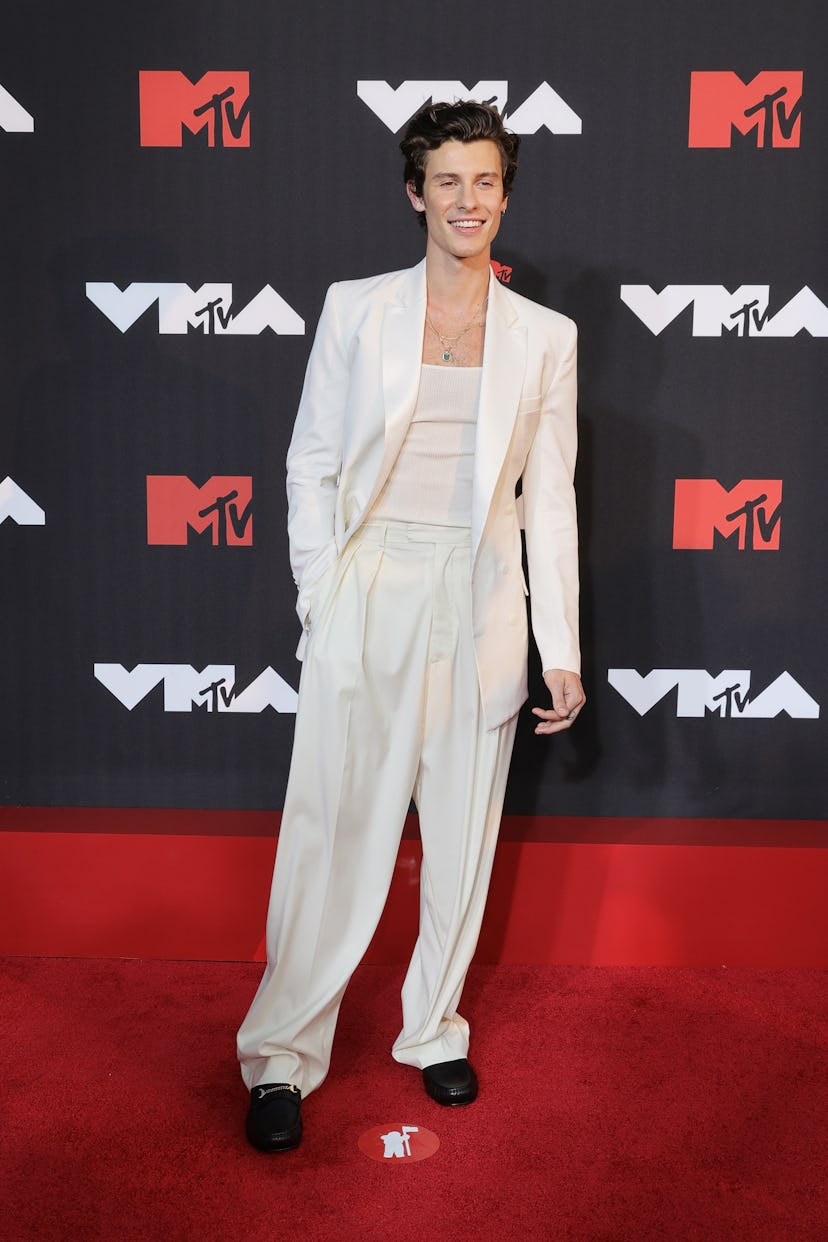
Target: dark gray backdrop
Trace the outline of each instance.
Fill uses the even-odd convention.
[[[694,337],[689,308],[657,336],[620,300],[621,285],[769,285],[771,314],[805,286],[828,302],[824,254],[826,99],[824,4],[683,3],[479,4],[462,14],[426,0],[414,6],[247,3],[235,6],[147,0],[138,7],[87,0],[74,6],[46,3],[5,14],[0,85],[35,117],[34,133],[1,132],[3,305],[1,471],[46,511],[45,526],[0,522],[3,604],[1,800],[20,804],[258,808],[281,807],[294,719],[288,712],[166,711],[160,684],[130,711],[92,674],[95,664],[232,665],[241,690],[269,666],[295,689],[297,626],[285,536],[284,457],[315,323],[330,281],[408,266],[422,257],[423,237],[403,196],[398,137],[357,95],[357,80],[507,81],[509,115],[546,81],[582,119],[582,134],[526,134],[518,181],[495,257],[512,268],[511,287],[573,316],[581,327],[579,488],[583,554],[583,637],[589,706],[576,731],[551,743],[534,738],[528,713],[520,724],[506,810],[533,815],[815,818],[825,814],[823,718],[678,716],[675,690],[641,717],[608,682],[608,669],[750,670],[753,698],[784,671],[818,704],[825,702],[824,336]],[[235,314],[269,283],[306,322],[306,335],[161,335],[155,306],[123,333],[86,297],[86,282],[232,283]],[[687,147],[691,72],[736,72],[746,83],[761,71],[803,71],[800,146],[759,148],[755,131],[718,150]],[[250,73],[249,148],[208,147],[204,131],[175,148],[139,145],[139,71],[181,71],[194,83],[208,70]],[[783,480],[780,550],[741,550],[719,537],[710,551],[672,548],[674,483],[679,479]],[[253,546],[219,546],[193,532],[187,546],[148,545],[146,476],[252,476]],[[533,699],[543,697],[532,665]]]

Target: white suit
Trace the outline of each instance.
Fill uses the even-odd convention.
[[[572,321],[505,288],[491,274],[477,431],[471,532],[472,606],[477,663],[486,719],[492,728],[512,716],[527,698],[527,636],[519,525],[515,505],[515,486],[521,475],[534,634],[544,669],[557,668],[580,672],[578,629],[578,561],[575,499],[572,483],[576,453],[576,328]],[[329,289],[311,356],[288,459],[289,537],[300,619],[306,621],[315,583],[346,545],[382,489],[405,435],[417,398],[426,304],[425,260],[415,268],[373,278],[339,283]]]
[[[247,1086],[290,1081],[307,1095],[327,1074],[336,1019],[347,980],[368,946],[385,901],[411,795],[418,806],[423,847],[419,934],[403,989],[403,1028],[392,1049],[397,1061],[421,1067],[466,1056],[469,1027],[456,1008],[479,933],[491,870],[518,710],[527,696],[527,626],[515,484],[522,482],[534,632],[544,667],[579,671],[577,540],[573,474],[575,461],[576,332],[573,322],[500,286],[491,275],[475,439],[470,529],[378,521],[370,512],[394,465],[417,402],[426,306],[424,262],[411,270],[331,286],[320,319],[288,456],[289,538],[305,652],[293,753],[268,916],[268,968],[239,1033],[238,1052]]]

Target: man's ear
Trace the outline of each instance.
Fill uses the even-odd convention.
[[[406,182],[406,191],[408,198],[415,210],[421,213],[425,211],[425,205],[423,199],[417,194],[414,181],[413,180]]]

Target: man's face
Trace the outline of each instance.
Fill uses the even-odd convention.
[[[425,211],[429,245],[458,259],[468,259],[483,255],[487,260],[492,242],[497,233],[505,203],[500,150],[492,140],[484,140],[462,143],[451,140],[427,154],[422,197],[416,194],[411,183],[407,187],[408,197],[417,211]]]

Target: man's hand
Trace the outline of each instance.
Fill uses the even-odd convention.
[[[574,672],[559,669],[545,670],[543,676],[546,685],[552,697],[553,706],[551,711],[536,707],[531,710],[540,720],[535,729],[535,734],[552,734],[570,728],[586,701],[580,677]]]

